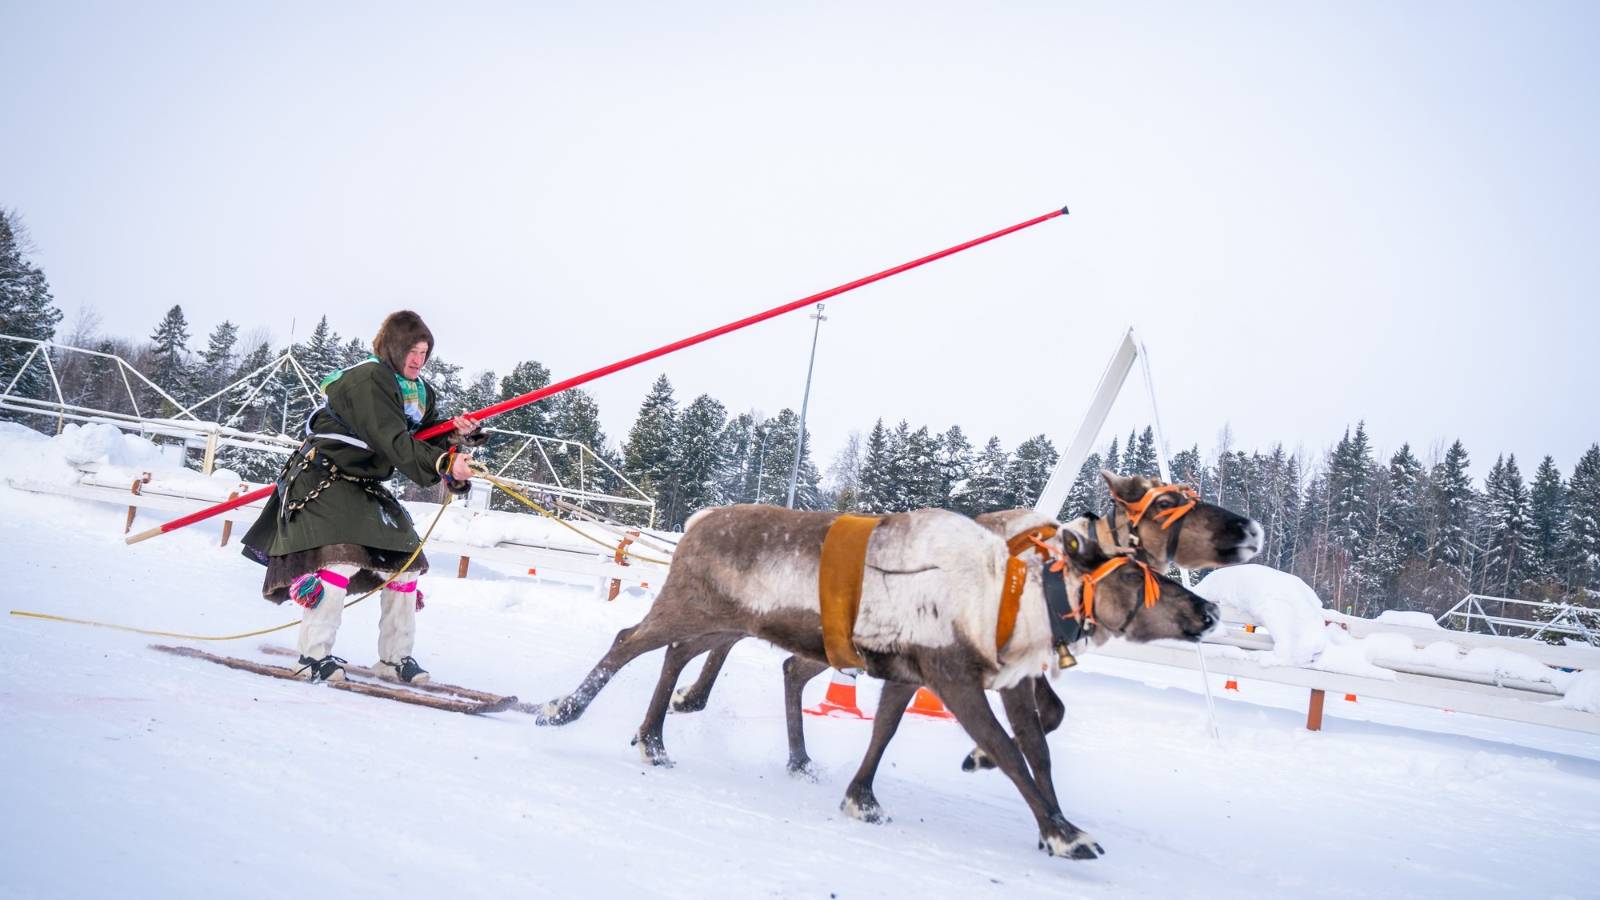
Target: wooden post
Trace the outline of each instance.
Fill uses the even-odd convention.
[[[215,430],[207,435],[202,464],[202,474],[209,476],[214,472],[218,436]]]
[[[636,530],[629,530],[617,546],[614,555],[614,561],[618,564],[624,566],[629,565],[626,555],[626,549],[641,533]],[[619,578],[610,580],[607,602],[614,601],[619,594],[621,586]]]
[[[466,556],[460,556],[458,564],[458,579],[463,579],[467,577],[470,563],[470,557]]]
[[[137,497],[141,492],[142,484],[147,483],[151,478],[151,473],[142,473],[142,478],[135,479],[132,483],[131,488],[131,493]],[[124,534],[131,532],[131,527],[135,520],[138,506],[130,504],[127,511]]]
[[[233,524],[232,520],[225,520],[223,524],[221,539],[219,546],[224,547],[228,544],[231,535],[231,531]],[[228,500],[231,501],[238,498],[239,494],[238,490],[230,493]]]
[[[1322,726],[1325,692],[1321,689],[1311,689],[1306,728],[1311,731],[1320,731]]]

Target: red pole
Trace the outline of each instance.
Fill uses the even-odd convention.
[[[475,419],[485,419],[541,400],[596,379],[722,335],[813,304],[1024,229],[1068,213],[1064,207],[1014,225],[830,289],[798,299],[771,309],[628,358],[528,393],[505,400],[468,414]],[[273,491],[271,485],[221,504],[178,518],[125,540],[130,544],[179,529],[265,497]],[[450,432],[452,425],[446,420],[420,432],[417,439],[426,439]]]

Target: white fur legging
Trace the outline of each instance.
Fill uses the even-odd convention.
[[[299,652],[302,656],[320,659],[330,654],[336,638],[348,592],[349,581],[361,568],[349,564],[334,564],[321,569],[317,574],[322,581],[323,595],[316,607],[305,611],[298,639]],[[378,646],[379,660],[395,663],[412,654],[415,636],[416,594],[417,584],[416,575],[402,574],[401,581],[389,581],[382,591]]]

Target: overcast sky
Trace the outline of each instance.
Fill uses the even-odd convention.
[[[561,379],[1067,205],[1072,214],[834,300],[822,327],[809,419],[820,465],[878,416],[1015,443],[1043,431],[1064,448],[1122,331],[1133,325],[1147,345],[1170,446],[1212,448],[1226,422],[1238,447],[1301,446],[1313,460],[1359,418],[1382,453],[1463,438],[1480,477],[1497,452],[1516,452],[1526,475],[1549,452],[1566,472],[1600,432],[1596,369],[1600,6],[1590,3],[1330,3],[1138,4],[808,3],[769,13],[746,3],[535,4],[269,3],[0,3],[0,204],[22,213],[66,320],[91,307],[111,334],[144,338],[171,304],[183,305],[198,346],[221,319],[301,337],[324,312],[341,335],[368,337],[387,311],[412,306],[432,324],[442,356],[473,371],[537,358]],[[612,441],[621,441],[651,380],[666,371],[683,403],[708,392],[734,410],[799,408],[813,323],[799,312],[591,384]],[[1136,375],[1101,440],[1149,420]]]

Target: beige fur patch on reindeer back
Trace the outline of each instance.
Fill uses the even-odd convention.
[[[874,533],[868,547],[867,566],[855,636],[858,646],[878,650],[892,650],[907,646],[942,647],[954,644],[958,633],[979,646],[992,647],[1003,573],[1004,548],[992,535],[962,515],[940,510],[922,510],[888,517]]]

